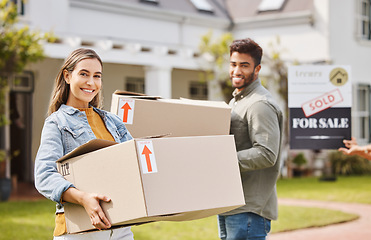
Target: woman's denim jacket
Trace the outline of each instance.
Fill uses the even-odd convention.
[[[47,198],[57,202],[57,212],[63,212],[63,206],[61,202],[61,197],[64,191],[71,187],[75,187],[71,183],[66,180],[58,173],[56,165],[57,160],[77,147],[91,140],[96,138],[88,122],[85,112],[80,111],[70,106],[62,105],[59,109],[48,117],[45,121],[41,136],[41,140],[38,152],[35,161],[35,185],[38,191]],[[99,109],[93,108],[102,118],[106,127],[113,137],[116,142],[120,143],[132,139],[132,137],[119,117],[111,113]]]

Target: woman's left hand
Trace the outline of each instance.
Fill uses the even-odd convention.
[[[90,218],[92,225],[99,230],[111,228],[111,224],[109,221],[100,205],[100,201],[108,202],[112,200],[106,196],[93,193],[87,193],[79,190],[75,188],[71,187],[63,193],[62,197],[63,201],[74,203],[83,206]]]
[[[101,195],[92,193],[85,193],[82,202],[82,206],[84,207],[90,218],[92,225],[96,228],[100,230],[105,229],[107,229],[111,227],[111,225],[102,208],[101,209],[100,201],[103,201],[108,202],[112,200],[106,196]]]

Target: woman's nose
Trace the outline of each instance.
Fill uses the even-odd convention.
[[[89,85],[93,85],[94,81],[93,77],[88,77],[87,81],[85,82]]]

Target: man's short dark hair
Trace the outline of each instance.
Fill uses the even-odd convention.
[[[256,42],[249,38],[245,38],[247,39],[234,40],[230,46],[230,54],[231,56],[233,52],[243,53],[244,54],[249,54],[254,60],[255,66],[257,66],[261,63],[261,59],[263,54],[263,50],[262,49]]]

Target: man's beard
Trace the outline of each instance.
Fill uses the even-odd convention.
[[[242,86],[236,87],[236,88],[240,90],[241,89],[245,88],[246,87],[252,82],[253,82],[254,78],[254,73],[255,71],[254,71],[246,78],[248,79],[244,79],[244,84]],[[255,68],[253,69],[255,70]]]

